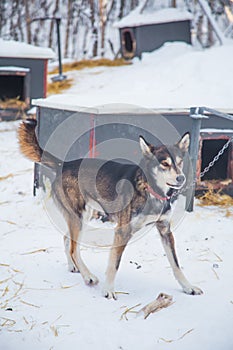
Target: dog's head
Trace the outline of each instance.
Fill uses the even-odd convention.
[[[155,180],[157,186],[161,188],[165,192],[169,190],[169,188],[180,189],[186,183],[186,178],[183,172],[183,163],[185,154],[188,150],[190,142],[190,136],[187,132],[175,145],[171,146],[166,146],[164,145],[156,147],[150,144],[140,135],[140,145],[145,161],[146,172],[150,179]]]

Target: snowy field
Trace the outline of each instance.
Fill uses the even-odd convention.
[[[204,50],[199,50],[185,43],[167,43],[161,48],[149,54],[145,53],[142,60],[134,59],[134,64],[129,66],[107,68],[99,67],[91,70],[73,71],[69,73],[65,73],[69,78],[73,78],[75,83],[66,93],[71,95],[70,99],[64,98],[64,96],[56,96],[54,101],[74,104],[91,107],[109,103],[126,103],[151,108],[189,108],[192,106],[206,106],[214,108],[228,109],[233,110],[233,93],[232,89],[233,73],[232,65],[233,49],[233,42],[228,44]]]
[[[108,249],[82,247],[83,257],[92,272],[98,276],[100,284],[91,288],[85,286],[79,274],[68,273],[62,235],[50,221],[44,209],[43,195],[33,198],[32,193],[33,165],[19,154],[16,136],[18,122],[2,123],[0,125],[0,186],[1,190],[0,207],[1,242],[0,251],[0,350],[62,350],[70,348],[86,350],[94,349],[109,350],[188,350],[231,350],[233,346],[233,294],[232,261],[233,239],[232,231],[233,208],[200,207],[197,202],[193,213],[186,213],[183,219],[175,229],[176,242],[179,259],[189,280],[204,290],[203,296],[189,296],[183,293],[174,278],[162,248],[158,233],[153,228],[127,247],[116,279],[117,301],[103,299],[101,295],[108,255]],[[64,103],[69,103],[73,98],[76,104],[90,106],[116,102],[137,104],[146,107],[189,107],[193,105],[204,105],[217,108],[233,109],[232,87],[233,75],[232,64],[233,46],[219,47],[204,51],[198,51],[184,44],[168,44],[156,52],[145,56],[141,62],[137,60],[131,66],[115,68],[100,68],[68,73],[75,78],[75,86],[69,90],[69,98],[64,96]],[[136,310],[155,299],[160,292],[172,295],[174,304],[144,319],[128,312],[126,320],[122,315],[127,309],[139,304]]]

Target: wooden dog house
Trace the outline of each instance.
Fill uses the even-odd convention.
[[[50,48],[38,47],[24,43],[13,41],[5,41],[0,38],[0,115],[0,119],[9,119],[13,118],[20,113],[17,107],[7,106],[7,100],[11,100],[16,99],[17,102],[22,102],[21,106],[25,107],[24,109],[30,108],[31,103],[31,99],[46,97],[47,77],[47,66],[48,60],[54,58],[55,54]]]
[[[168,8],[148,13],[144,11],[142,13],[136,9],[127,16],[115,24],[115,27],[119,29],[121,50],[122,56],[127,59],[132,59],[133,57],[137,57],[141,58],[143,52],[150,52],[162,46],[165,42],[182,41],[191,44],[191,23],[192,15],[188,12],[173,8]]]

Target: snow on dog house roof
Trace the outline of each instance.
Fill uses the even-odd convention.
[[[21,42],[11,40],[7,41],[2,39],[0,39],[0,57],[22,58],[44,59],[51,59],[55,57],[55,54],[52,49],[43,47],[40,47]]]
[[[113,25],[117,28],[134,27],[145,25],[154,24],[183,21],[190,20],[192,19],[192,16],[190,12],[183,10],[175,8],[168,8],[155,11],[151,12],[147,12],[147,11],[142,12],[140,7],[137,7],[136,9],[131,12],[130,13],[130,14],[124,17]]]

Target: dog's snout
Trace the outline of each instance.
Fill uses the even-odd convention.
[[[181,184],[185,181],[185,176],[181,174],[182,175],[178,175],[176,178],[176,181]]]

